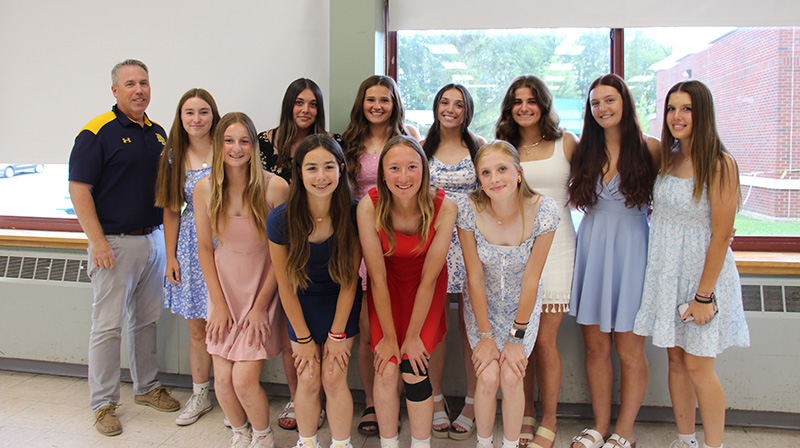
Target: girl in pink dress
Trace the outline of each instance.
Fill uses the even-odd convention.
[[[209,291],[208,313],[206,330],[208,351],[212,356],[215,375],[215,389],[218,400],[233,429],[230,446],[274,447],[274,440],[269,420],[269,405],[267,397],[259,382],[263,360],[279,355],[281,348],[279,337],[271,335],[278,304],[276,295],[277,285],[275,275],[271,267],[265,225],[268,213],[287,198],[288,186],[281,178],[263,171],[260,167],[256,131],[252,121],[244,113],[228,113],[221,119],[214,137],[215,149],[211,176],[199,181],[194,191],[199,260]]]

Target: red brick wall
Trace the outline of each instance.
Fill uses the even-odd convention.
[[[770,178],[800,179],[800,172],[783,173],[790,166],[800,169],[800,63],[800,31],[792,28],[737,29],[712,42],[706,50],[682,58],[673,68],[656,72],[658,103],[657,117],[651,124],[651,134],[660,136],[663,119],[664,98],[669,88],[677,82],[687,79],[682,73],[691,69],[691,79],[699,80],[708,85],[714,95],[718,129],[723,142],[736,159],[742,173],[756,173],[759,177]],[[800,191],[774,190],[743,186],[744,210],[779,218],[800,218]]]

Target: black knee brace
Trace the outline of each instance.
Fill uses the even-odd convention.
[[[432,387],[428,374],[418,375],[424,378],[423,380],[416,383],[409,383],[403,380],[405,387],[406,399],[412,402],[421,402],[426,400],[432,396]],[[413,369],[409,360],[403,360],[400,365],[401,372],[405,374],[414,374]]]

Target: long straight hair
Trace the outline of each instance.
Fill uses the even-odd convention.
[[[223,230],[219,222],[221,218],[227,218],[228,206],[227,189],[228,181],[225,176],[223,146],[224,134],[231,125],[238,123],[244,126],[250,139],[251,151],[246,187],[243,193],[243,206],[247,208],[261,239],[266,239],[266,217],[268,212],[265,196],[265,185],[260,162],[260,156],[255,125],[247,115],[241,112],[232,112],[224,115],[220,121],[214,134],[214,153],[211,174],[211,194],[209,208],[213,235],[222,243],[221,231]]]
[[[317,105],[317,114],[314,123],[309,127],[308,135],[314,134],[325,133],[325,119],[323,95],[320,88],[313,80],[306,78],[298,78],[287,87],[282,102],[279,125],[273,134],[274,144],[278,155],[277,165],[287,171],[291,170],[291,143],[297,134],[299,129],[294,119],[293,113],[294,105],[298,96],[306,89],[310,89],[315,97]]]
[[[417,152],[421,159],[422,175],[421,184],[417,194],[417,204],[420,210],[422,217],[416,232],[418,239],[418,244],[415,250],[420,252],[424,247],[428,238],[430,228],[434,220],[435,211],[434,198],[435,193],[431,189],[429,164],[424,152],[417,140],[409,136],[397,135],[389,140],[384,147],[379,158],[377,177],[377,188],[378,196],[375,206],[376,227],[385,232],[389,246],[389,250],[384,256],[391,256],[396,248],[396,240],[392,220],[391,212],[393,201],[393,196],[385,182],[384,167],[384,160],[387,154],[394,148],[400,146],[406,146]]]
[[[479,148],[478,139],[468,128],[473,118],[474,110],[474,103],[471,95],[464,85],[451,83],[441,88],[437,93],[434,99],[433,106],[433,111],[434,121],[426,136],[423,148],[429,161],[433,157],[441,142],[441,123],[438,116],[439,104],[445,92],[454,89],[460,92],[464,101],[463,118],[460,129],[461,142],[466,146],[469,151],[470,157],[474,162],[476,154]]]
[[[348,285],[357,279],[357,271],[353,263],[352,250],[358,243],[357,234],[351,211],[353,205],[351,188],[347,178],[347,166],[343,151],[338,143],[326,133],[307,136],[302,140],[293,159],[292,170],[292,179],[286,204],[286,243],[288,247],[288,255],[286,269],[287,278],[295,289],[305,290],[308,286],[309,278],[306,267],[310,256],[310,245],[308,239],[314,228],[314,220],[309,210],[308,201],[308,193],[302,180],[303,172],[302,167],[305,156],[311,151],[320,148],[330,152],[334,157],[340,171],[339,182],[331,197],[330,214],[333,230],[331,256],[328,262],[328,271],[332,279],[341,286]]]
[[[517,148],[521,142],[520,126],[513,120],[512,109],[514,105],[516,91],[521,88],[529,88],[541,111],[541,117],[538,124],[544,140],[553,141],[563,136],[564,130],[559,127],[560,120],[553,104],[553,95],[545,82],[534,75],[524,75],[515,79],[508,88],[501,104],[501,114],[495,126],[495,139],[507,141]]]
[[[350,121],[342,136],[344,144],[344,151],[348,161],[350,181],[357,186],[357,177],[361,169],[360,156],[366,149],[362,141],[370,132],[369,123],[364,114],[364,103],[367,89],[377,85],[385,87],[389,90],[393,105],[388,124],[391,131],[391,137],[398,135],[406,135],[405,120],[405,112],[398,86],[391,77],[379,75],[373,75],[364,80],[359,87],[350,115]]]
[[[667,123],[667,116],[669,99],[672,94],[678,92],[687,93],[691,99],[692,133],[689,142],[689,149],[693,166],[694,178],[693,198],[696,203],[700,201],[704,187],[710,189],[712,183],[717,176],[721,176],[720,180],[722,187],[726,181],[729,168],[725,160],[725,155],[732,157],[723,144],[717,130],[713,99],[710,89],[702,82],[695,80],[690,80],[677,83],[667,93],[664,106],[664,120],[662,125],[661,152],[661,175],[664,176],[668,171],[671,152],[677,140],[673,136]],[[735,166],[737,176],[738,180],[738,166]]]
[[[514,146],[508,142],[501,140],[495,140],[482,146],[479,150],[475,158],[475,167],[478,172],[481,159],[489,153],[496,152],[509,157],[520,175],[520,180],[518,184],[518,208],[522,218],[522,232],[520,244],[524,241],[525,229],[525,221],[524,204],[525,200],[536,196],[537,194],[529,185],[525,179],[521,165],[520,158],[520,154]],[[479,186],[469,195],[475,203],[477,211],[483,211],[491,202],[479,181]]]
[[[604,130],[593,116],[590,98],[592,90],[601,85],[611,86],[620,94],[623,105],[621,120],[619,124],[621,132],[620,151],[617,166],[620,178],[620,191],[624,195],[626,207],[640,207],[650,202],[656,170],[639,123],[632,94],[622,78],[614,74],[606,74],[596,79],[590,86],[585,106],[584,123],[578,146],[572,160],[569,189],[570,204],[574,207],[586,211],[590,210],[598,201],[597,183],[603,174],[603,169],[608,161]]]
[[[193,88],[183,94],[179,101],[171,129],[160,159],[157,180],[155,206],[165,208],[179,213],[185,201],[184,192],[186,152],[189,146],[189,136],[183,126],[181,115],[183,105],[191,98],[199,98],[204,101],[210,106],[212,114],[212,122],[209,132],[212,137],[220,120],[219,111],[212,95],[203,88]]]

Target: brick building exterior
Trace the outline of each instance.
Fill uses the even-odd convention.
[[[800,220],[800,28],[736,29],[712,42],[705,50],[681,58],[674,67],[656,72],[658,105],[657,116],[651,123],[651,134],[661,136],[664,99],[667,91],[677,82],[688,79],[697,79],[708,85],[715,99],[718,129],[723,142],[739,163],[742,185],[743,213],[771,220]]]

